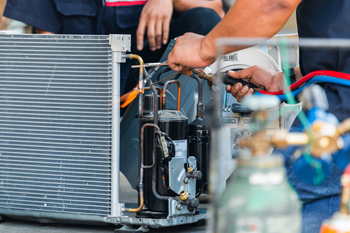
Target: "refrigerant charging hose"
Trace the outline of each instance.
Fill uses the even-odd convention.
[[[301,79],[290,86],[291,91],[292,89],[293,96],[299,95],[303,90],[306,87],[312,85],[310,84],[319,83],[329,83],[347,86],[350,86],[350,74],[343,73],[334,71],[327,71],[324,70],[320,71],[316,71],[309,74],[305,76]],[[282,90],[275,92],[269,92],[262,90],[261,91],[254,93],[258,95],[262,94],[269,95],[274,95],[276,96],[282,101],[286,100],[286,96],[287,95],[283,94],[283,90]],[[299,86],[304,85],[301,87]]]

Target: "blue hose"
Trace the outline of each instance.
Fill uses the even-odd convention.
[[[293,95],[296,96],[300,94],[303,90],[306,87],[312,85],[310,84],[319,83],[328,83],[337,84],[350,87],[350,80],[347,80],[333,77],[329,76],[317,76],[309,81],[303,86],[300,88],[296,90],[292,91]],[[286,99],[286,95],[276,95],[281,101],[285,101]],[[254,94],[259,95],[264,95],[264,94],[257,92]]]

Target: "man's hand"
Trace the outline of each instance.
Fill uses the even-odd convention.
[[[143,9],[140,17],[139,24],[136,34],[137,34],[137,50],[143,50],[144,36],[147,27],[147,34],[149,42],[150,50],[154,51],[161,48],[162,43],[166,44],[168,40],[169,32],[170,21],[172,16],[173,10],[173,5],[172,0],[149,0],[146,4]]]
[[[236,79],[242,79],[247,82],[251,83],[259,87],[264,86],[267,91],[271,92],[278,91],[283,89],[283,73],[268,69],[263,68],[258,66],[254,66],[237,72],[231,71],[228,72],[229,76]],[[226,91],[231,94],[241,103],[242,98],[253,94],[253,89],[247,87],[242,85],[241,83],[237,83],[232,87],[229,85],[226,86]]]
[[[208,49],[208,45],[207,47],[204,40],[205,37],[197,34],[191,33],[187,33],[177,38],[175,45],[168,57],[169,67],[173,70],[181,72],[189,76],[191,75],[191,70],[195,68],[205,67],[215,62],[215,51]]]

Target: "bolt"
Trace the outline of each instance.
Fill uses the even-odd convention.
[[[177,210],[181,210],[182,208],[181,204],[177,204],[176,206]]]

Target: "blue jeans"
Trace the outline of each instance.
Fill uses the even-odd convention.
[[[339,195],[341,190],[340,183],[340,178],[343,172],[339,167],[334,164],[331,165],[330,175],[326,177],[322,184],[316,185],[306,183],[299,179],[295,173],[293,167],[294,163],[293,159],[293,155],[297,148],[298,147],[289,147],[284,150],[275,150],[274,153],[281,153],[284,157],[287,174],[287,178],[289,182],[295,189],[302,203],[302,233],[319,233],[323,220],[330,218],[339,208]],[[292,126],[290,132],[300,132],[302,131],[301,127]]]

